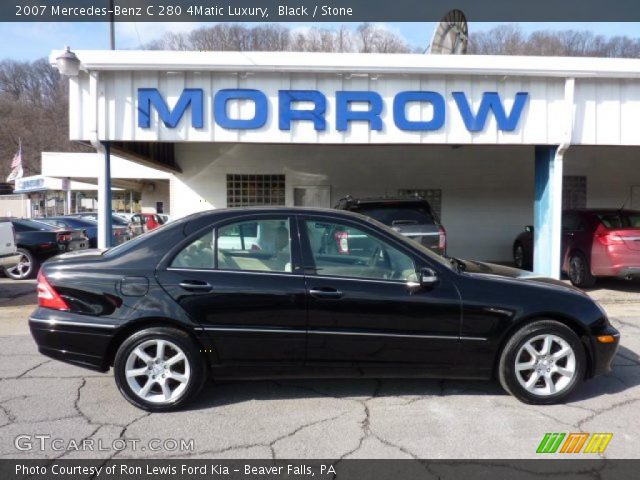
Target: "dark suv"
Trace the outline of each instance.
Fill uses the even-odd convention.
[[[444,255],[446,251],[446,231],[439,221],[430,204],[424,199],[420,197],[402,198],[366,198],[358,199],[348,196],[339,201],[335,208],[359,213],[370,217],[392,228],[399,233],[427,247],[438,254]]]

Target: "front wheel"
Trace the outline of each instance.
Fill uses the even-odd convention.
[[[120,391],[128,401],[139,408],[149,411],[158,412],[178,409],[194,398],[202,388],[206,375],[205,361],[190,336],[181,330],[163,327],[154,327],[137,332],[123,342],[116,354],[114,365],[114,372],[116,383]]]
[[[505,390],[523,402],[533,404],[551,404],[560,402],[573,392],[585,377],[586,363],[586,356],[583,345],[574,331],[560,322],[549,320],[544,320],[528,324],[514,334],[505,346],[500,359],[498,370],[499,381]]]

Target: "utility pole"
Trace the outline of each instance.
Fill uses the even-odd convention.
[[[115,25],[114,4],[114,0],[109,0],[110,20],[109,25],[111,26],[109,27],[110,33],[110,50],[115,50]]]

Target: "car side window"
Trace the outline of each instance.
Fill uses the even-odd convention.
[[[266,272],[292,272],[290,227],[288,218],[271,219],[247,221],[234,223],[220,227],[217,232],[217,269],[224,270],[259,271]]]
[[[306,229],[316,270],[316,274],[320,276],[332,276],[371,279],[380,279],[410,281],[417,281],[416,266],[412,258],[386,242],[366,232],[353,227],[330,222],[309,219],[306,223]]]
[[[212,229],[193,242],[179,252],[173,260],[170,267],[175,268],[207,269],[211,269],[215,268],[214,249],[214,234]]]

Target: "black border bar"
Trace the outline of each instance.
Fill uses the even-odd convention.
[[[454,8],[461,9],[472,22],[627,22],[640,21],[640,1],[636,0],[362,0],[1,0],[0,5],[0,22],[104,22],[113,20],[123,22],[364,22],[431,22],[440,20],[445,13]]]

